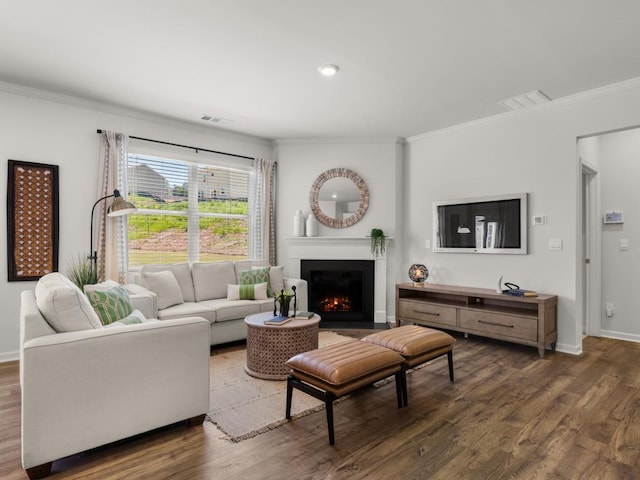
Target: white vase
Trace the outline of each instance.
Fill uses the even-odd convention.
[[[293,217],[293,236],[304,236],[304,217],[301,210],[299,208],[295,213]]]
[[[309,237],[314,237],[318,235],[318,223],[316,219],[313,214],[309,214],[306,221],[306,236]]]

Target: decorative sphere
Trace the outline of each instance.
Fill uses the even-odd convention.
[[[409,277],[414,283],[414,285],[419,286],[423,285],[428,278],[429,272],[426,266],[422,264],[413,264],[409,269],[408,273]]]

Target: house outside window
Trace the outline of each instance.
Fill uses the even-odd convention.
[[[248,169],[236,169],[223,166],[201,164],[134,153],[128,155],[127,181],[128,185],[128,200],[137,206],[138,211],[128,217],[128,246],[129,268],[135,268],[147,264],[154,264],[248,259],[249,253],[249,230],[250,220],[249,197],[250,173]]]

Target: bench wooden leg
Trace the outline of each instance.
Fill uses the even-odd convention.
[[[453,360],[452,354],[452,350],[447,353],[450,381],[453,382],[454,380]]]
[[[328,427],[329,441],[329,445],[334,445],[334,434],[333,411],[333,402],[337,397],[331,393],[319,389],[305,383],[296,378],[291,374],[287,379],[287,393],[286,418],[291,419],[290,411],[291,409],[291,401],[293,389],[294,387],[324,402],[325,406]]]
[[[335,445],[334,429],[333,408],[333,401],[335,398],[335,396],[325,391],[325,406],[327,422],[328,430],[329,441],[329,445]]]
[[[406,375],[406,369],[404,365],[403,365],[400,372],[395,374],[396,390],[397,396],[398,408],[402,408],[404,406],[408,406],[408,397]]]
[[[293,387],[292,380],[295,378],[291,375],[289,375],[287,379],[286,405],[286,413],[285,418],[288,420],[292,419],[291,418],[291,411],[292,401]]]

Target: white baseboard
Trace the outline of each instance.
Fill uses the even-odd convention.
[[[0,353],[0,363],[1,363],[18,360],[20,359],[19,351],[14,351],[16,352],[8,352]]]
[[[583,353],[582,349],[582,345],[572,345],[560,343],[556,343],[556,351],[573,355],[580,355]]]
[[[633,342],[640,343],[640,335],[636,334],[631,334],[622,332],[606,330],[601,330],[600,336],[613,339],[629,341]]]

